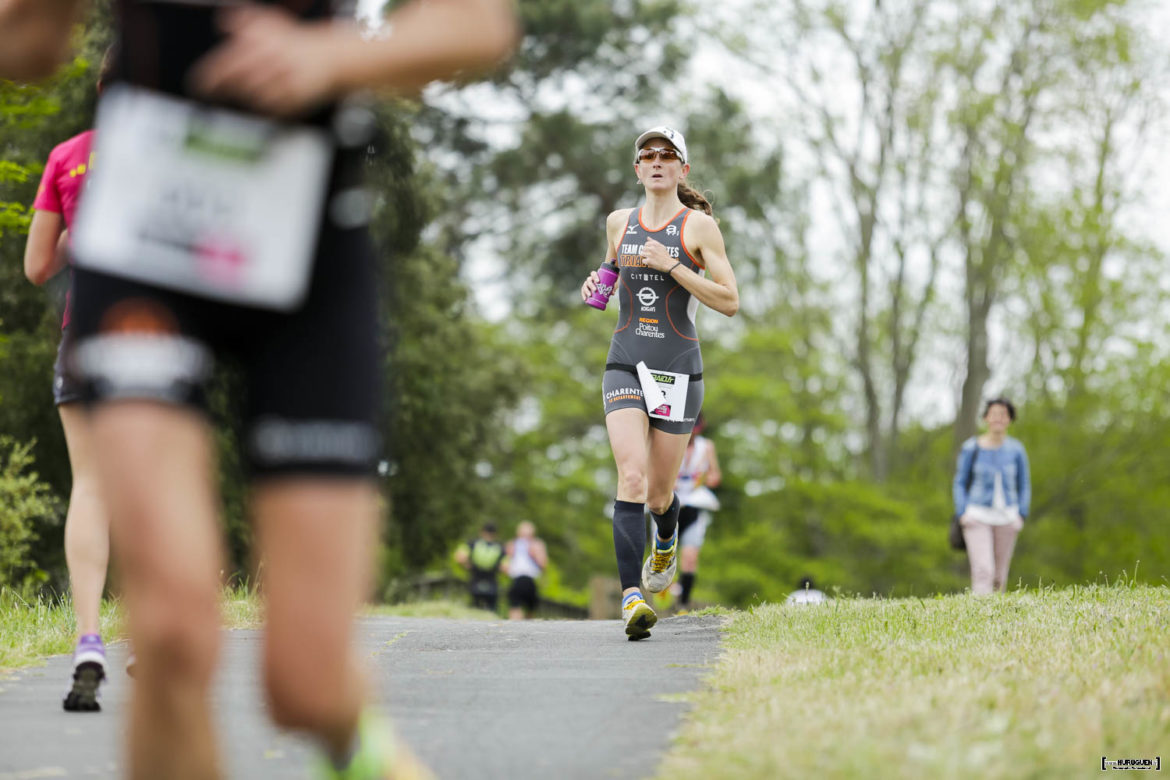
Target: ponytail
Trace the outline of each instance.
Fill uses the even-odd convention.
[[[677,192],[679,198],[682,203],[689,208],[696,209],[702,211],[708,215],[713,215],[713,209],[711,204],[702,193],[692,188],[681,180],[678,185]]]

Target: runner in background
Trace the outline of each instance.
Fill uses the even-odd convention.
[[[454,561],[469,572],[468,586],[472,607],[486,610],[495,613],[498,608],[498,598],[499,594],[498,573],[504,558],[504,548],[497,538],[497,530],[495,524],[489,522],[482,525],[479,537],[460,545],[454,553]]]
[[[646,193],[643,207],[614,211],[607,219],[607,259],[619,267],[619,281],[615,291],[621,308],[607,358],[603,382],[603,402],[607,429],[619,476],[613,518],[614,543],[622,592],[622,611],[627,638],[634,641],[648,637],[657,617],[642,592],[658,593],[670,586],[677,568],[677,521],[680,505],[673,486],[704,397],[702,359],[694,317],[700,303],[732,317],[739,307],[737,284],[709,202],[685,182],[690,169],[684,136],[676,130],[658,126],[640,134],[634,144],[634,171]],[[647,507],[658,529],[651,554],[643,564]],[[600,275],[594,270],[580,287],[583,301],[598,289]]]
[[[83,407],[82,384],[65,371],[65,359],[74,338],[70,323],[73,284],[69,286],[62,323],[62,334],[54,367],[53,396],[60,417],[70,459],[72,483],[64,533],[65,553],[78,636],[73,655],[72,681],[62,702],[66,711],[100,711],[99,688],[106,676],[105,650],[100,633],[100,606],[106,580],[109,556],[109,520],[99,494],[96,457]],[[68,266],[68,237],[88,174],[93,165],[92,145],[93,131],[89,129],[57,145],[49,155],[35,200],[24,256],[24,273],[33,284],[42,285]],[[99,92],[109,67],[110,54],[105,53],[97,84]]]
[[[714,513],[719,509],[719,502],[712,490],[721,484],[722,476],[714,443],[702,434],[706,428],[705,418],[700,413],[683,458],[676,485],[676,491],[682,504],[679,516],[680,560],[680,571],[678,587],[678,606],[680,614],[690,610],[691,597],[697,575],[699,554]]]
[[[222,540],[218,519],[213,434],[207,415],[207,384],[215,358],[237,359],[246,373],[245,461],[252,480],[251,505],[266,602],[263,674],[271,714],[279,726],[309,734],[324,751],[319,776],[329,778],[403,778],[429,775],[368,706],[369,689],[354,640],[354,614],[371,590],[379,508],[376,480],[380,373],[375,268],[359,181],[370,125],[340,100],[369,87],[413,92],[429,82],[495,66],[516,44],[517,22],[507,0],[407,0],[387,16],[391,35],[366,39],[353,21],[334,21],[328,0],[285,0],[269,4],[114,0],[119,52],[99,108],[97,162],[74,235],[73,368],[85,382],[103,498],[108,508],[137,664],[129,715],[127,771],[132,778],[214,778],[222,775],[209,694],[219,652]],[[0,78],[46,76],[65,52],[83,0],[0,0]]]
[[[537,579],[547,567],[548,561],[547,549],[545,543],[537,537],[534,524],[528,521],[522,521],[517,528],[517,537],[506,544],[506,571],[512,582],[508,590],[509,612],[509,620],[522,620],[532,615],[539,603]]]

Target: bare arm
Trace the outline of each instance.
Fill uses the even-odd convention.
[[[705,475],[705,484],[712,489],[718,487],[722,480],[722,476],[717,457],[714,442],[709,442],[709,467]]]
[[[21,81],[41,79],[50,75],[69,56],[71,32],[74,24],[80,21],[86,5],[84,0],[0,0],[0,77]]]
[[[618,256],[617,248],[621,235],[632,209],[623,209],[612,212],[608,217],[606,224],[607,240],[606,259],[616,261]],[[595,268],[585,280],[581,288],[582,300],[587,300],[595,291],[600,280]]]
[[[327,22],[301,22],[282,10],[252,6],[225,10],[220,19],[229,39],[199,63],[192,76],[195,89],[205,95],[236,98],[264,111],[282,115],[294,115],[351,92],[368,88],[380,88],[402,93],[414,92],[434,80],[447,79],[496,65],[512,51],[518,40],[518,26],[510,0],[414,0],[388,15],[389,36],[365,39],[355,23]]]
[[[60,271],[66,260],[66,254],[58,244],[64,235],[62,215],[52,211],[34,210],[24,254],[24,271],[27,278],[35,285],[42,285]]]
[[[533,559],[541,569],[542,571],[547,568],[548,561],[547,550],[545,544],[542,540],[537,539],[532,542],[530,551]]]
[[[706,267],[709,277],[705,277],[683,265],[669,255],[664,245],[652,239],[647,240],[643,259],[649,267],[671,275],[675,280],[705,305],[729,317],[735,315],[739,307],[738,287],[725,248],[721,233],[713,218],[701,212],[697,212],[688,218],[684,228],[684,242],[690,248],[696,251]]]

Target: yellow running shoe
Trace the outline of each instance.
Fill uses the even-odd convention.
[[[633,593],[623,601],[622,612],[625,623],[625,631],[629,641],[635,641],[650,637],[650,630],[657,621],[657,616],[651,607],[645,602],[640,593]]]
[[[650,593],[659,593],[667,589],[673,581],[677,568],[678,533],[677,528],[668,548],[662,549],[656,537],[654,541],[652,553],[646,560],[643,567],[641,579],[641,585],[643,590]]]

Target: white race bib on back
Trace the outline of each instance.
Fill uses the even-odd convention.
[[[72,243],[78,266],[204,297],[239,304],[286,310],[298,305],[307,291],[332,159],[332,146],[326,132],[318,128],[287,125],[246,114],[220,109],[134,87],[115,85],[104,92],[98,111],[95,164],[80,209]]]

